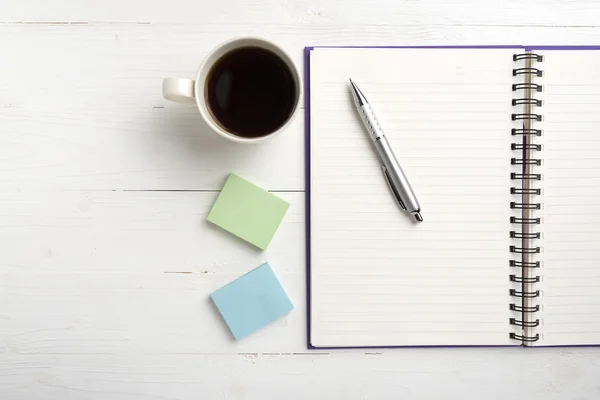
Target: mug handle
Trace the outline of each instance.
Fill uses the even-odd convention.
[[[184,104],[193,104],[196,102],[194,90],[195,82],[194,80],[182,78],[167,78],[163,80],[162,91],[163,97],[168,100]]]

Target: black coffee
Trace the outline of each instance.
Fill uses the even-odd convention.
[[[267,135],[275,131],[285,123],[293,112],[297,95],[297,89],[292,72],[286,64],[273,52],[257,47],[244,47],[229,52],[216,62],[208,74],[206,84],[206,98],[208,107],[214,118],[226,131],[239,136],[252,138]]]

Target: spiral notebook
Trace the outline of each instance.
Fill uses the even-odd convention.
[[[599,345],[600,339],[600,112],[600,48],[592,47],[503,47],[421,48],[306,48],[306,96],[308,323],[309,348],[425,346],[548,346]],[[398,207],[386,184],[376,155],[351,101],[348,80],[351,76],[372,104],[390,142],[421,203],[424,222],[417,225]]]

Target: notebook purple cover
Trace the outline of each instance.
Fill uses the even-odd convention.
[[[342,349],[365,348],[369,349],[388,348],[421,347],[419,348],[462,347],[520,347],[524,345],[518,343],[511,345],[435,345],[409,346],[396,345],[384,346],[341,346],[327,347],[313,346],[311,342],[311,312],[310,279],[311,275],[310,262],[311,258],[310,239],[310,226],[311,222],[310,207],[311,198],[310,193],[311,172],[310,167],[310,65],[310,52],[316,48],[367,48],[430,49],[520,49],[525,51],[546,50],[600,50],[600,45],[485,45],[475,45],[471,46],[460,45],[456,46],[311,46],[305,47],[304,64],[304,90],[305,112],[305,204],[306,222],[305,226],[306,248],[306,280],[307,302],[307,349]],[[576,346],[537,346],[541,347],[574,347]],[[578,347],[588,347],[597,345],[579,345]]]

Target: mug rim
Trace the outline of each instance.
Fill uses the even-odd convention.
[[[195,100],[198,109],[204,120],[215,132],[224,137],[235,142],[242,143],[256,143],[265,141],[281,134],[291,123],[294,119],[300,106],[301,92],[302,88],[301,83],[300,73],[296,65],[286,51],[273,42],[260,37],[246,36],[226,40],[216,46],[207,54],[197,70],[196,79],[194,85]],[[226,130],[219,125],[210,112],[206,103],[205,92],[205,83],[208,72],[217,59],[211,61],[215,54],[224,47],[234,44],[237,42],[249,42],[247,45],[255,44],[268,50],[275,50],[276,55],[282,59],[290,69],[292,73],[296,87],[296,95],[294,101],[294,106],[287,120],[276,130],[264,136],[248,138],[236,135]],[[223,55],[237,48],[247,46],[245,45],[239,45],[227,50]]]

